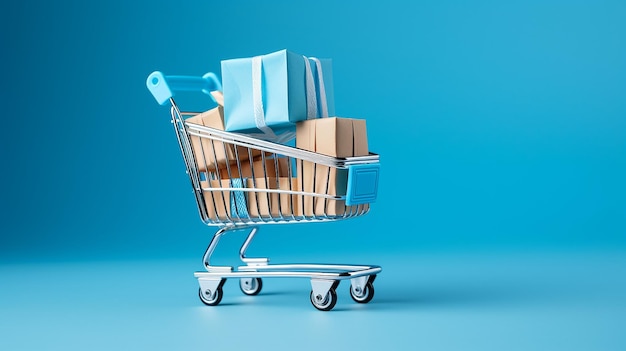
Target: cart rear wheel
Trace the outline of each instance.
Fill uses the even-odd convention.
[[[223,295],[222,287],[220,285],[213,294],[213,296],[211,296],[211,291],[207,289],[207,290],[203,291],[201,287],[199,290],[199,297],[201,301],[205,304],[209,306],[215,306],[219,304],[221,302]]]
[[[251,296],[259,294],[263,286],[262,279],[260,278],[241,278],[240,281],[240,288],[243,293]]]
[[[310,299],[313,306],[317,309],[323,311],[328,311],[332,310],[337,302],[337,295],[334,289],[330,289],[324,298],[320,295],[315,296],[312,290],[310,294]]]
[[[371,280],[366,283],[366,285],[360,289],[356,289],[356,291],[352,285],[350,287],[350,294],[353,300],[358,303],[367,303],[371,301],[374,295],[374,289]]]

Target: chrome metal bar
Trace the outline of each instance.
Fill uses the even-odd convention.
[[[379,161],[379,155],[372,153],[368,156],[364,156],[341,158],[336,158],[297,148],[257,139],[236,133],[222,131],[208,127],[194,124],[188,124],[187,129],[189,134],[203,138],[209,138],[218,141],[240,146],[256,149],[267,152],[274,153],[299,158],[304,160],[321,164],[333,167],[342,167],[352,164],[371,163]]]
[[[351,271],[374,270],[378,269],[382,270],[381,266],[365,265],[359,265],[325,264],[271,264],[273,265],[258,266],[253,268],[256,270],[278,270],[301,271],[314,271],[318,270],[329,271]],[[250,268],[246,266],[241,266],[236,269],[241,270],[249,270]]]
[[[201,190],[199,190],[200,186],[199,176],[194,156],[189,143],[187,131],[179,109],[174,99],[170,97],[171,109],[171,122],[173,125],[175,130],[178,143],[186,166],[186,170],[193,188],[200,217],[204,223],[208,223],[209,217],[206,215],[206,211],[203,194]]]
[[[211,266],[210,261],[211,256],[214,252],[217,246],[222,235],[229,231],[235,229],[231,227],[223,227],[218,230],[214,235],[203,256],[203,264],[207,271],[212,272],[228,272],[232,271],[233,267],[227,266]]]
[[[275,219],[273,220],[260,218],[258,217],[238,220],[218,219],[210,219],[208,225],[223,226],[235,226],[239,228],[269,224],[284,224],[307,223],[316,223],[343,220],[357,217],[357,215],[346,217],[342,215],[330,216],[326,217],[318,216],[301,216],[295,217],[295,220],[287,220]]]
[[[316,279],[315,278],[323,279],[342,280],[349,279],[376,274],[380,272],[381,268],[374,268],[355,271],[339,271],[335,272],[319,271],[312,271],[308,272],[304,271],[261,271],[253,270],[253,266],[250,270],[242,271],[221,272],[219,271],[199,272],[195,272],[194,275],[197,278],[213,277],[228,278],[277,277],[295,277]]]
[[[269,258],[250,258],[246,257],[246,252],[248,248],[255,236],[258,230],[258,227],[253,227],[242,245],[240,249],[240,260],[249,265],[265,265],[269,262]]]
[[[287,272],[283,271],[279,272],[268,272],[242,271],[224,272],[212,271],[210,272],[195,272],[194,275],[197,278],[211,277],[230,278],[275,277],[284,277],[315,278],[339,280],[350,279],[351,277],[348,273],[336,272]]]
[[[299,191],[292,191],[285,189],[245,188],[221,187],[217,188],[213,187],[203,187],[202,190],[207,191],[233,191],[250,192],[273,193],[285,194],[296,195],[305,195],[315,197],[320,197],[333,200],[345,200],[347,196],[343,195],[328,195],[320,193],[305,192]]]

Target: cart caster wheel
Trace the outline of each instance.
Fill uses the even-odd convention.
[[[260,278],[241,278],[240,281],[240,288],[243,293],[247,295],[252,296],[259,294],[263,286],[262,279]]]
[[[351,284],[350,289],[350,294],[352,298],[355,302],[364,304],[370,302],[374,296],[374,289],[371,281],[368,281],[364,287],[360,289],[355,290]]]
[[[321,295],[315,296],[313,291],[311,291],[310,298],[312,305],[317,309],[321,311],[328,311],[332,310],[337,302],[337,295],[334,289],[330,289],[324,298]]]
[[[203,291],[201,287],[199,290],[199,297],[202,302],[206,305],[210,306],[214,306],[218,305],[221,301],[223,296],[223,291],[221,286],[219,286],[216,290],[212,297],[211,298],[211,294],[210,290]]]

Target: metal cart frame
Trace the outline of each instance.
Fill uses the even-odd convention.
[[[295,277],[311,279],[310,301],[316,309],[326,311],[331,310],[337,302],[336,288],[342,280],[350,280],[350,296],[358,303],[368,303],[374,296],[373,283],[377,274],[383,269],[379,266],[366,265],[308,264],[269,264],[269,258],[248,258],[245,253],[262,225],[334,221],[365,215],[369,210],[369,203],[375,199],[379,168],[379,156],[370,152],[370,156],[337,158],[258,139],[242,134],[222,131],[186,121],[186,117],[196,116],[200,113],[181,111],[173,98],[176,91],[201,91],[209,95],[222,89],[215,74],[208,73],[202,77],[166,76],[157,71],[152,73],[147,80],[147,86],[159,104],[171,103],[171,119],[194,192],[200,217],[206,225],[220,227],[211,240],[203,256],[203,265],[206,271],[193,273],[199,283],[199,297],[204,304],[214,306],[219,304],[223,296],[223,286],[227,278],[239,278],[242,292],[248,295],[256,295],[261,291],[264,277]],[[218,203],[213,195],[221,192],[242,193],[269,201],[270,196],[288,196],[315,204],[323,200],[323,211],[297,213],[293,201],[281,209],[282,199],[269,213],[252,215],[246,211],[240,212],[234,203]],[[287,160],[287,178],[294,179],[294,164],[301,167],[306,161],[314,166],[313,192],[301,191],[299,184],[293,187],[290,179],[288,188],[272,188],[268,182],[279,176],[277,169],[275,176],[265,165],[279,160]],[[229,232],[241,229],[250,230],[240,249],[239,257],[245,265],[237,267],[211,265],[211,258],[222,236]],[[322,192],[316,192],[315,167],[325,167],[346,172],[348,176],[347,194],[329,194],[328,187]],[[243,175],[235,172],[248,162],[252,165],[253,153],[258,154],[262,162],[261,178],[256,176],[252,167],[252,187],[234,187],[232,183],[224,187],[222,180],[237,179],[245,183]],[[346,209],[341,215],[328,212],[327,204],[333,201],[345,201]],[[221,166],[217,159],[216,148],[226,154],[227,148],[234,150],[235,157]],[[221,206],[229,209],[225,215],[210,215],[206,207]],[[206,158],[214,157],[213,167],[211,171]],[[192,147],[192,138],[200,142],[197,147]],[[218,186],[213,187],[209,180],[217,181]],[[265,184],[256,184],[257,179],[264,180]],[[209,147],[205,151],[203,142],[208,142]],[[226,173],[228,179],[220,175]]]

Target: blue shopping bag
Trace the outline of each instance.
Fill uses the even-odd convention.
[[[232,59],[222,61],[222,83],[225,104],[224,108],[225,130],[233,132],[251,133],[265,140],[284,142],[294,137],[295,123],[311,118],[334,116],[334,97],[331,60],[311,58],[285,50],[281,50],[270,54],[247,58]]]

